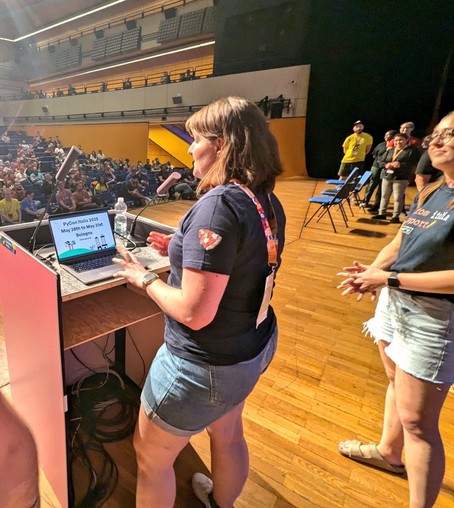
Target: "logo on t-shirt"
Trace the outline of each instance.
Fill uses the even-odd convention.
[[[221,236],[209,230],[205,229],[199,229],[199,236],[200,244],[207,250],[212,250],[221,242],[222,238]]]

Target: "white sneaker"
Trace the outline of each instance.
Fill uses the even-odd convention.
[[[198,499],[204,504],[205,508],[211,508],[211,504],[209,499],[209,495],[213,489],[213,484],[212,480],[202,473],[198,472],[193,474],[192,481],[192,487],[195,494]]]

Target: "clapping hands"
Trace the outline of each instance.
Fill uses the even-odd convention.
[[[352,294],[357,294],[357,301],[361,301],[365,293],[370,293],[372,301],[375,301],[377,290],[386,285],[388,274],[390,273],[370,265],[367,265],[354,261],[352,266],[344,267],[342,272],[340,272],[336,275],[346,277],[336,288],[342,290],[342,296],[346,296]]]

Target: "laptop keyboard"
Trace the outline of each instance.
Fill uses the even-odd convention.
[[[111,265],[112,263],[113,255],[108,255],[110,256],[105,256],[101,257],[72,264],[70,267],[79,273],[96,269]]]

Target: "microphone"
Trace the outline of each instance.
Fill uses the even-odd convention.
[[[181,178],[181,174],[177,172],[172,172],[162,184],[157,188],[156,193],[158,195],[162,195],[167,194],[168,190]]]
[[[73,164],[82,153],[77,147],[73,145],[69,151],[67,155],[56,174],[56,182],[64,181],[71,168]]]
[[[160,186],[156,189],[156,195],[162,195],[166,194],[172,186],[176,184],[179,179],[181,178],[181,174],[177,172],[172,172]],[[136,216],[133,221],[130,229],[129,236],[133,238],[137,222],[138,219],[147,208],[151,205],[153,201],[151,199],[140,211]]]
[[[33,254],[35,247],[37,235],[43,219],[48,212],[50,204],[55,197],[56,193],[57,184],[64,181],[71,168],[73,164],[76,160],[82,153],[77,147],[73,145],[69,151],[66,157],[60,167],[55,177],[56,181],[52,192],[48,200],[44,211],[40,218],[38,223],[30,239],[29,244],[29,252]]]

